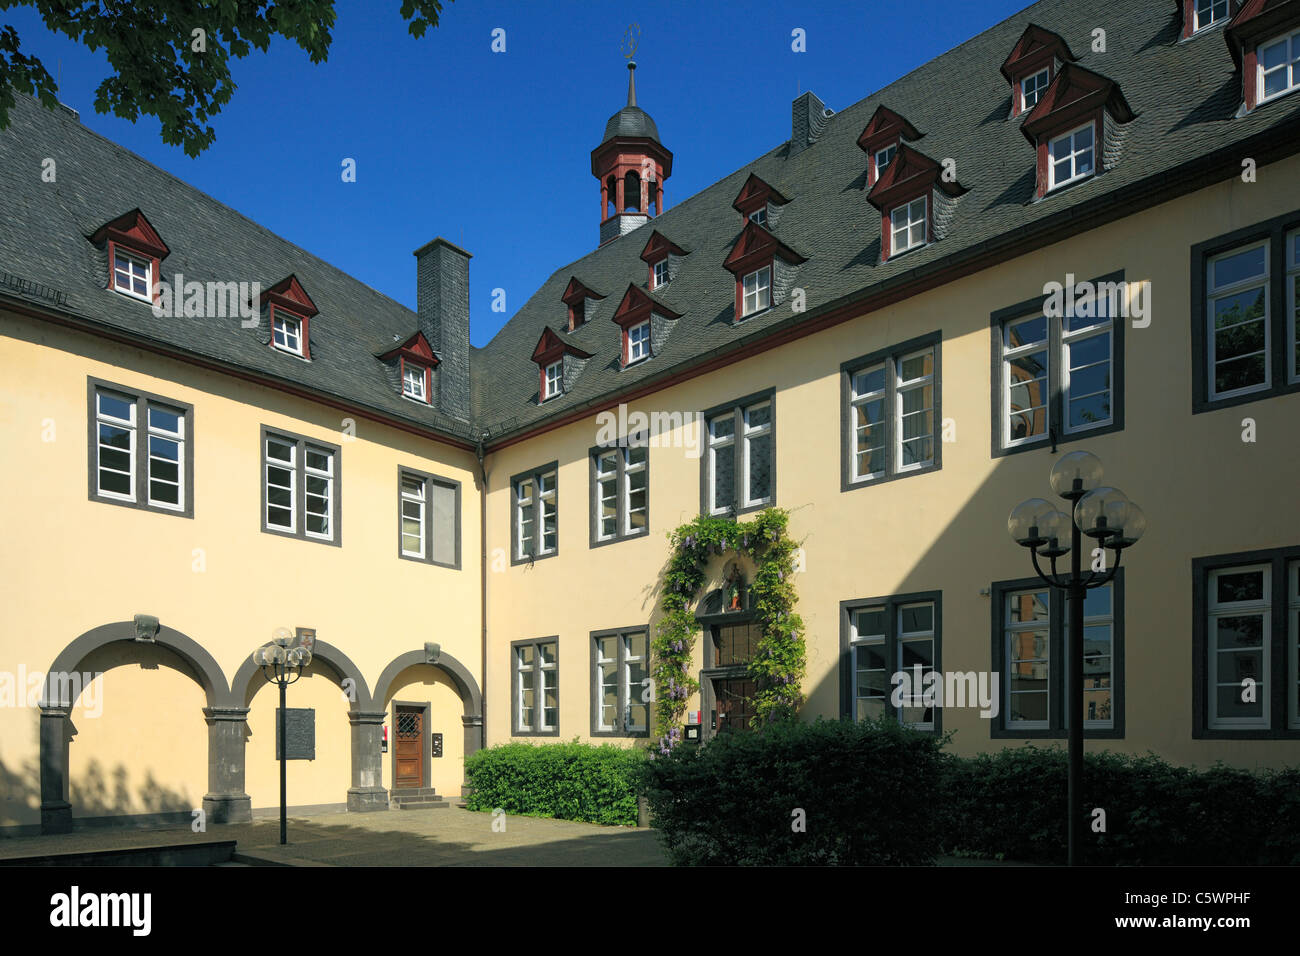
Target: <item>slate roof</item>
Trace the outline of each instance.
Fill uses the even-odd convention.
[[[607,123],[601,145],[616,137],[643,137],[659,141],[658,129],[653,119],[643,110],[636,106],[626,106],[611,117]]]
[[[417,330],[415,313],[98,135],[61,111],[51,114],[29,98],[17,96],[10,129],[0,133],[0,272],[65,293],[62,309],[89,324],[102,326],[342,400],[408,423],[466,438],[490,428],[494,440],[628,391],[879,289],[1031,232],[1043,221],[1087,214],[1109,196],[1176,180],[1171,171],[1244,141],[1300,144],[1300,94],[1282,98],[1237,119],[1241,80],[1218,28],[1181,44],[1178,6],[1161,0],[1119,0],[1104,6],[1043,0],[829,118],[816,144],[794,152],[787,141],[640,227],[557,270],[483,349],[471,349],[472,426],[402,398],[375,355],[405,340]],[[1010,87],[998,68],[1030,22],[1062,35],[1082,66],[1117,82],[1138,117],[1128,124],[1118,167],[1034,203],[1034,155],[1010,113]],[[157,319],[147,306],[104,289],[107,265],[86,238],[96,227],[139,206],[173,251],[163,263],[164,278],[259,280],[264,289],[295,273],[321,311],[311,327],[311,363],[266,348],[267,329],[243,330],[235,320]],[[880,265],[880,216],[866,200],[866,157],[855,141],[880,104],[900,113],[924,135],[910,145],[932,159],[955,158],[960,183],[971,190],[959,200],[944,239]],[[722,266],[743,225],[731,203],[752,172],[789,198],[772,230],[779,240],[807,257],[792,282],[806,291],[807,311],[795,317],[781,306],[734,326],[734,281]],[[648,267],[639,257],[654,229],[688,251],[672,281],[654,294],[681,315],[651,360],[619,370],[620,330],[610,317],[629,282],[645,287]],[[568,316],[560,295],[572,276],[605,297],[587,323],[562,338],[592,355],[567,394],[537,405],[538,373],[530,358],[544,328],[565,329]],[[55,309],[38,291],[18,293],[0,274],[0,295]],[[56,184],[16,170],[39,170],[45,156],[58,160]],[[1106,29],[1106,53],[1092,52],[1094,28]]]

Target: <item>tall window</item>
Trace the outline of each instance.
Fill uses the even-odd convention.
[[[1295,33],[1260,45],[1257,52],[1259,73],[1257,101],[1261,102],[1281,96],[1300,86],[1300,33]]]
[[[841,415],[845,447],[845,487],[932,468],[938,465],[936,423],[938,412],[937,370],[938,336],[933,334],[843,365],[846,402]]]
[[[192,516],[193,510],[190,494],[193,479],[192,454],[189,446],[193,407],[155,396],[91,381],[90,498],[97,500]]]
[[[774,500],[775,478],[773,396],[770,392],[760,399],[759,395],[730,407],[712,410],[705,414],[707,433],[707,451],[705,456],[702,510],[710,514],[739,513],[768,505]]]
[[[927,197],[922,197],[893,209],[890,214],[891,230],[890,257],[927,244]]]
[[[262,530],[271,532],[339,544],[338,521],[338,485],[340,448],[301,437],[272,431],[263,427],[262,432],[263,510]]]
[[[114,243],[113,250],[113,290],[147,301],[152,301],[152,260],[125,252]]]
[[[648,320],[630,327],[627,331],[627,365],[639,362],[650,357],[650,340],[651,326]]]
[[[1094,124],[1091,123],[1051,140],[1048,149],[1049,190],[1089,177],[1094,171]]]
[[[999,737],[1059,737],[1067,734],[1070,718],[1066,706],[1069,674],[1068,651],[1068,609],[1064,600],[1055,600],[1055,593],[1036,579],[996,583],[992,589],[996,646],[994,669],[999,673],[1001,700],[992,735]],[[1122,737],[1123,662],[1122,570],[1115,581],[1086,593],[1083,624],[1084,686],[1083,713],[1086,736]]]
[[[848,602],[843,605],[843,709],[846,715],[859,720],[889,715],[918,730],[937,730],[940,724],[937,698],[927,702],[924,690],[926,675],[939,670],[941,595],[938,591]]]
[[[1227,19],[1229,15],[1229,0],[1195,0],[1195,16],[1194,31],[1199,31]]]
[[[545,366],[545,382],[543,400],[549,399],[563,393],[563,364],[561,360]]]
[[[592,472],[592,545],[645,535],[648,531],[648,451],[643,437],[629,440],[627,447],[596,447],[591,450]]]
[[[513,522],[514,546],[513,563],[521,563],[555,555],[558,550],[557,467],[553,463],[542,468],[515,476],[512,481],[514,499]]]
[[[303,320],[280,309],[272,307],[272,343],[278,349],[300,356],[304,356],[303,339]]]
[[[457,482],[410,469],[399,469],[399,553],[400,557],[453,568],[460,568],[460,486]]]
[[[669,275],[668,270],[668,260],[665,258],[654,263],[652,270],[652,288],[656,289],[664,285],[668,282]]]
[[[419,402],[428,402],[428,395],[426,386],[427,378],[427,371],[424,367],[403,362],[403,395]]]
[[[645,736],[648,731],[649,705],[648,635],[644,629],[596,632],[592,634],[592,735],[611,736]]]
[[[770,307],[771,301],[771,277],[772,271],[770,265],[764,267],[748,274],[743,277],[742,318],[758,313]]]
[[[1267,388],[1270,383],[1269,339],[1270,331],[1268,242],[1263,242],[1212,258],[1208,264],[1207,287],[1208,336],[1212,346],[1210,352],[1210,398],[1215,399]]]
[[[1025,78],[1022,82],[1022,110],[1026,112],[1030,110],[1038,103],[1049,84],[1050,78],[1050,68],[1045,68]]]
[[[558,708],[558,640],[553,638],[539,640],[515,642],[511,645],[514,697],[512,734],[517,735],[557,735],[559,731]]]

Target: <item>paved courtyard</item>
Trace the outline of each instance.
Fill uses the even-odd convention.
[[[210,825],[205,833],[194,833],[187,827],[148,829],[94,829],[63,835],[0,839],[0,858],[21,857],[178,843],[237,840],[237,852],[251,863],[352,866],[666,866],[655,830],[609,827],[560,820],[513,816],[503,817],[504,832],[494,832],[492,815],[452,807],[413,811],[386,811],[356,814],[336,812],[289,819],[287,846],[279,846],[278,818],[257,820],[249,824]]]

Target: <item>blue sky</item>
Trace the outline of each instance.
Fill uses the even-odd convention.
[[[625,104],[627,73],[619,46],[628,23],[641,23],[637,77],[638,103],[653,116],[675,165],[664,187],[670,207],[782,143],[789,137],[791,99],[810,88],[833,109],[840,110],[1021,9],[1023,0],[913,0],[905,4],[838,2],[807,6],[785,2],[606,2],[449,3],[440,26],[419,40],[409,37],[396,0],[340,0],[328,63],[316,65],[287,40],[233,64],[237,91],[215,122],[216,142],[196,160],[163,143],[153,116],[134,124],[93,111],[94,90],[109,69],[105,58],[46,30],[37,15],[26,7],[0,12],[0,23],[15,26],[27,52],[39,55],[53,75],[61,69],[61,99],[80,111],[83,123],[402,303],[415,305],[415,249],[439,234],[471,251],[471,338],[482,346],[552,272],[595,248],[599,217],[599,188],[588,159],[609,116]],[[507,313],[491,312],[492,289],[505,289]],[[506,53],[490,51],[493,29],[506,30]],[[357,182],[342,182],[341,162],[356,159]],[[792,52],[791,31],[805,30],[807,52]]]

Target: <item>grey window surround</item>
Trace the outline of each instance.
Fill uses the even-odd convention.
[[[854,719],[855,681],[855,668],[852,637],[852,615],[855,610],[871,606],[884,606],[886,610],[885,657],[887,674],[892,675],[901,671],[897,658],[898,628],[898,608],[905,604],[931,602],[934,607],[934,662],[932,670],[942,673],[942,590],[931,590],[904,593],[879,597],[855,599],[840,602],[840,713],[842,718]],[[942,707],[935,707],[932,730],[920,731],[942,735]],[[894,685],[886,689],[886,711],[897,720],[898,714],[889,701]]]
[[[1065,687],[1064,669],[1058,664],[1065,660],[1065,628],[1068,611],[1068,599],[1062,590],[1051,588],[1038,577],[993,582],[991,586],[992,645],[991,650],[992,671],[999,673],[999,689],[998,716],[989,720],[991,739],[1067,739],[1068,733],[1063,723]],[[1006,695],[1010,686],[1006,673],[1005,630],[1005,598],[1008,593],[1026,590],[1049,590],[1048,630],[1049,634],[1049,727],[1045,729],[1008,729]],[[1112,594],[1111,695],[1113,718],[1112,728],[1084,728],[1084,739],[1123,739],[1125,735],[1124,575],[1126,569],[1120,568],[1111,584]]]
[[[841,417],[841,492],[934,472],[942,469],[942,334],[938,330],[868,354],[844,363],[840,367]],[[886,401],[889,411],[885,419],[886,473],[881,477],[852,479],[854,426],[852,400],[852,379],[855,372],[863,368],[886,360],[893,364],[902,356],[928,346],[934,347],[932,431],[934,453],[933,462],[918,469],[898,472],[895,466],[896,419],[895,410],[897,391],[896,376],[892,376],[887,384]]]
[[[509,482],[511,518],[511,529],[510,552],[512,566],[531,563],[556,556],[559,552],[559,521],[558,460],[553,460],[547,464],[512,475]],[[555,549],[545,554],[520,555],[517,550],[518,543],[519,508],[517,502],[517,483],[522,479],[532,479],[534,488],[537,489],[537,477],[548,473],[555,474],[555,505],[556,545]],[[540,509],[535,520],[536,529],[535,540],[541,536],[543,526]],[[534,507],[538,504],[536,490],[534,496]]]
[[[342,474],[340,446],[278,428],[260,425],[258,455],[260,498],[259,527],[265,533],[341,548],[341,494]],[[267,504],[266,469],[266,442],[269,435],[297,444],[294,467],[296,484],[294,496],[295,529],[291,532],[268,526],[266,519]],[[329,539],[306,535],[305,504],[306,493],[304,451],[306,445],[326,450],[333,456],[333,468],[331,501],[333,532]]]
[[[648,433],[639,433],[621,438],[615,445],[596,445],[589,449],[588,464],[590,491],[589,526],[589,548],[596,548],[627,540],[645,537],[649,534],[650,494],[650,461]],[[646,524],[643,530],[635,532],[625,532],[626,520],[624,491],[625,479],[626,457],[622,452],[640,441],[647,452],[643,472],[645,476]],[[603,539],[598,537],[599,519],[599,486],[597,478],[597,463],[599,456],[612,450],[618,450],[616,481],[617,490],[616,517],[617,531],[615,535]]]
[[[1192,739],[1223,739],[1300,740],[1300,731],[1287,728],[1287,679],[1298,675],[1288,675],[1287,643],[1291,638],[1288,616],[1289,565],[1300,560],[1300,545],[1195,558],[1192,562],[1193,584],[1193,619],[1192,650],[1193,656]],[[1261,564],[1270,565],[1271,599],[1270,614],[1271,642],[1269,664],[1272,676],[1268,682],[1270,728],[1225,729],[1209,727],[1207,703],[1208,602],[1207,584],[1210,572],[1240,566]]]
[[[400,559],[430,564],[455,570],[461,570],[462,499],[460,482],[400,465],[398,469],[398,555]],[[401,485],[403,478],[414,478],[422,481],[424,485],[424,557],[419,557],[405,553],[403,549]],[[454,558],[451,562],[435,560],[434,555],[433,491],[436,486],[452,491],[454,495],[453,542]]]
[[[1300,391],[1300,380],[1290,382],[1287,368],[1288,348],[1286,237],[1289,231],[1300,227],[1300,209],[1290,212],[1194,245],[1190,249],[1190,278],[1191,282],[1193,414],[1242,405]],[[1208,362],[1207,265],[1209,259],[1233,248],[1268,239],[1269,357],[1269,387],[1247,393],[1216,399],[1210,399]]]
[[[701,419],[701,438],[703,451],[700,466],[700,514],[710,515],[710,485],[712,477],[710,473],[708,439],[709,420],[729,411],[735,416],[735,426],[733,448],[735,463],[733,474],[734,496],[731,510],[719,516],[735,516],[775,506],[777,499],[777,425],[776,388],[772,387],[702,411]],[[771,411],[771,454],[769,464],[770,490],[767,503],[743,505],[743,491],[742,487],[744,438],[743,415],[745,408],[763,402],[769,402]]]
[[[553,636],[513,641],[510,645],[509,669],[511,712],[511,737],[536,736],[559,737],[561,710],[559,703],[559,639],[557,634]],[[517,680],[517,649],[526,646],[534,646],[534,661],[532,667],[534,675],[535,711],[539,722],[544,703],[544,696],[541,685],[540,646],[550,643],[555,645],[556,666],[554,670],[557,718],[555,727],[547,730],[538,730],[531,728],[524,728],[519,725],[519,690]]]
[[[1111,421],[1104,425],[1067,434],[1064,428],[1064,404],[1061,369],[1064,352],[1062,341],[1062,318],[1047,317],[1049,365],[1048,433],[1031,441],[1009,447],[1003,445],[1003,340],[1002,328],[1007,322],[1043,313],[1048,296],[1044,294],[993,312],[990,318],[991,344],[991,400],[992,418],[991,451],[993,459],[1045,447],[1055,448],[1060,445],[1090,440],[1096,436],[1120,431],[1124,429],[1125,327],[1129,320],[1120,315],[1112,317]],[[1122,269],[1088,280],[1094,284],[1125,281],[1125,273]]]
[[[88,437],[88,500],[158,513],[189,518],[194,518],[194,410],[192,405],[136,388],[130,388],[92,377],[87,377]],[[135,501],[125,501],[101,495],[98,490],[98,436],[96,392],[100,389],[113,392],[133,400],[136,408],[137,445],[135,459],[135,472],[132,476]],[[181,412],[185,423],[183,440],[185,447],[184,476],[184,508],[174,509],[148,503],[148,428],[147,409],[150,404],[162,406]],[[142,446],[139,435],[145,435],[146,441]]]
[[[590,688],[591,711],[590,716],[590,737],[637,738],[647,738],[649,734],[649,725],[652,718],[651,704],[647,703],[647,729],[640,731],[614,730],[599,730],[600,684],[597,666],[598,654],[597,649],[599,639],[612,636],[619,637],[616,664],[618,679],[618,713],[625,713],[627,705],[626,694],[634,689],[625,686],[622,676],[626,657],[622,638],[631,634],[645,634],[647,655],[644,664],[646,675],[650,676],[651,632],[648,625],[636,625],[628,627],[590,632],[589,642],[591,683]]]

